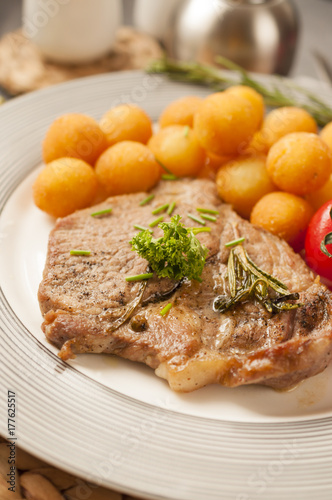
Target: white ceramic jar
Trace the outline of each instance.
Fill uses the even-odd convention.
[[[25,33],[31,40],[37,44],[45,57],[56,62],[78,64],[90,62],[101,57],[110,51],[114,42],[116,31],[122,22],[122,0],[23,0],[23,25]]]

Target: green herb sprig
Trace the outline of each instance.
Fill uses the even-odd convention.
[[[219,296],[214,300],[213,309],[218,312],[223,313],[240,302],[252,298],[256,298],[270,313],[294,309],[302,306],[304,304],[292,302],[299,299],[299,293],[290,293],[286,285],[273,276],[260,269],[250,258],[238,239],[230,243],[237,245],[231,248],[228,261],[228,268],[227,275],[229,284],[230,298],[223,295]],[[272,298],[270,294],[270,288],[275,292],[275,297]]]
[[[163,316],[167,315],[168,311],[169,312],[173,305],[172,303],[169,303],[160,311],[160,315]]]
[[[94,212],[90,214],[92,217],[96,217],[110,214],[112,212],[112,208],[107,208],[109,209],[105,209],[100,211]]]
[[[153,273],[144,273],[144,274],[129,276],[128,276],[125,278],[127,282],[130,282],[139,281],[151,279],[153,277]]]
[[[185,277],[191,280],[201,281],[201,276],[207,256],[208,250],[196,237],[193,230],[185,227],[180,221],[180,215],[176,215],[172,217],[170,222],[163,222],[158,225],[165,232],[162,237],[155,239],[149,231],[141,231],[131,240],[132,250],[136,251],[139,255],[148,261],[150,267],[156,274],[160,278],[164,277],[179,280]]]
[[[70,255],[73,256],[89,256],[91,255],[91,251],[90,250],[72,249],[70,251]]]
[[[155,196],[154,194],[151,194],[148,196],[139,203],[140,206],[143,206],[149,203]]]
[[[321,243],[320,248],[323,253],[327,256],[331,258],[332,258],[332,257],[331,253],[327,250],[326,245],[328,245],[332,243],[332,232],[328,232],[330,233],[327,233]],[[330,217],[332,221],[332,208],[330,211]]]
[[[234,77],[216,67],[195,62],[178,62],[165,57],[155,61],[146,70],[151,73],[163,73],[173,80],[199,84],[207,86],[217,91],[221,91],[231,86],[240,84],[248,86],[254,89],[262,95],[267,106],[275,107],[294,106],[302,108],[308,111],[316,120],[319,125],[323,126],[332,121],[332,108],[329,106],[316,95],[288,79],[278,76],[274,76],[269,84],[264,84],[241,67],[224,57],[218,56],[215,61],[229,70],[234,71]]]
[[[173,201],[169,206],[168,211],[167,209],[167,213],[170,217],[171,216],[175,208],[176,204],[177,203]]]

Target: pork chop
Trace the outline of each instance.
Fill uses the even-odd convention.
[[[96,211],[112,207],[112,214],[92,218],[90,208],[78,211],[67,217],[58,220],[50,235],[46,265],[39,291],[39,301],[44,320],[42,328],[48,340],[60,349],[60,357],[65,361],[79,353],[108,353],[144,363],[154,369],[157,375],[168,380],[170,387],[177,391],[191,391],[208,384],[215,383],[233,387],[245,384],[260,383],[279,389],[290,387],[326,368],[331,358],[332,344],[331,293],[308,268],[303,260],[282,240],[240,218],[228,205],[220,203],[214,183],[208,180],[162,181],[154,191],[155,197],[152,202],[144,206],[138,205],[148,194],[142,193],[113,197],[92,209]],[[175,213],[182,216],[182,222],[188,227],[194,223],[186,214],[196,212],[196,206],[219,210],[217,221],[209,223],[211,233],[201,233],[197,236],[209,251],[201,282],[185,280],[176,283],[169,279],[154,278],[148,281],[144,290],[139,282],[127,282],[124,277],[146,272],[148,263],[132,250],[129,242],[137,232],[133,227],[136,223],[146,227],[156,216],[151,215],[152,208],[176,201]],[[239,237],[246,237],[243,245],[251,259],[263,270],[279,279],[293,292],[298,292],[303,306],[295,310],[270,313],[256,299],[249,299],[222,314],[213,310],[214,299],[221,294],[229,294],[227,263],[230,251],[224,244]],[[142,300],[125,322],[121,320],[141,292]],[[70,249],[83,249],[92,252],[87,256],[70,256]],[[160,310],[170,302],[174,305],[166,316],[160,316]],[[163,234],[158,227],[153,229],[156,236]]]

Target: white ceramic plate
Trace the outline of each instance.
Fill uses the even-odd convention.
[[[176,394],[147,367],[105,355],[82,355],[67,365],[56,356],[57,350],[46,342],[40,329],[41,319],[37,298],[37,291],[45,260],[48,234],[54,222],[32,204],[31,187],[41,161],[41,142],[47,128],[54,118],[65,112],[83,112],[98,118],[110,107],[121,102],[134,102],[142,106],[155,120],[168,102],[187,94],[208,95],[208,90],[183,84],[172,83],[160,77],[133,71],[78,80],[34,93],[5,104],[0,110],[0,132],[3,142],[0,152],[0,274],[1,344],[0,359],[1,415],[5,415],[6,393],[8,389],[16,392],[18,408],[18,444],[32,453],[57,466],[98,484],[150,498],[198,500],[304,499],[331,499],[332,486],[332,368],[305,382],[292,392],[278,393],[263,387],[246,387],[230,389],[214,385],[190,394]],[[0,432],[7,436],[7,420],[0,416]],[[332,104],[332,93],[324,95]],[[316,90],[322,95],[322,90],[316,82]]]

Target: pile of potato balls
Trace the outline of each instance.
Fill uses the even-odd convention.
[[[130,104],[119,105],[109,110],[98,123],[89,116],[72,113],[60,117],[51,124],[43,143],[43,158],[46,165],[40,173],[32,187],[36,206],[53,216],[62,217],[110,196],[150,190],[166,172],[177,177],[207,177],[215,180],[220,198],[231,205],[239,215],[285,239],[297,250],[301,250],[305,231],[315,210],[332,198],[332,122],[319,133],[316,122],[307,111],[292,106],[275,109],[266,114],[262,97],[254,89],[239,85],[210,95],[204,99],[194,96],[187,96],[169,104],[160,116],[158,132],[153,133],[152,122],[148,115],[136,105]]]

